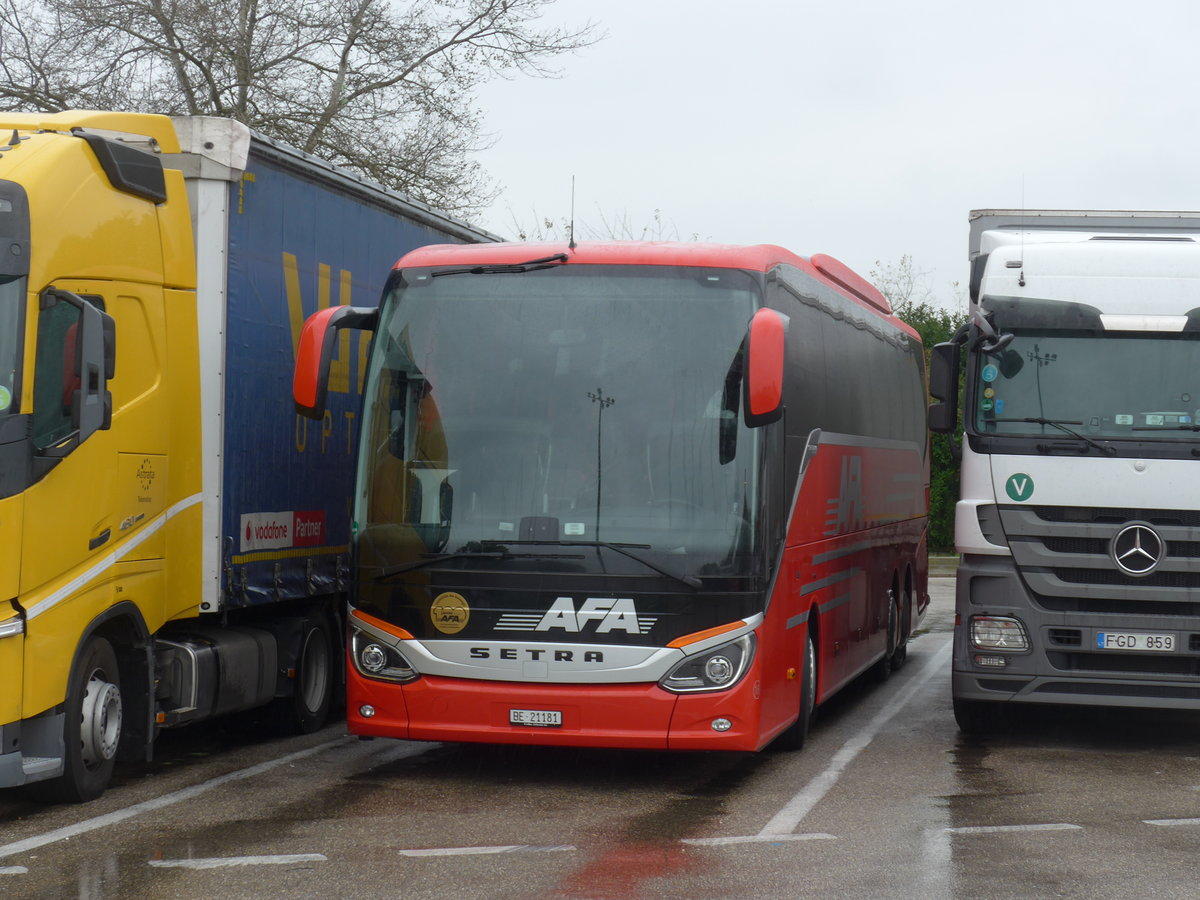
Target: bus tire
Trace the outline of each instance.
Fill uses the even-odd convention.
[[[331,627],[327,617],[322,614],[314,616],[305,623],[300,639],[292,697],[279,697],[274,701],[276,722],[281,732],[307,734],[315,732],[325,725],[332,703],[335,680],[335,669]]]
[[[907,645],[910,637],[911,623],[911,593],[906,589],[902,597],[899,612],[900,631],[896,646],[892,656],[891,663],[892,671],[896,671],[902,668],[907,658]]]
[[[899,614],[895,591],[888,590],[888,613],[886,643],[885,651],[882,657],[876,661],[871,671],[875,681],[879,683],[886,682],[892,673],[898,644],[897,637],[899,622]]]
[[[86,802],[97,798],[105,791],[111,779],[121,735],[123,706],[117,658],[110,641],[95,635],[88,640],[71,674],[65,708],[63,773],[60,777],[30,785],[28,793],[36,799],[51,802]]]
[[[817,673],[815,645],[811,629],[806,637],[804,656],[801,675],[801,690],[799,717],[772,742],[772,749],[783,751],[794,751],[802,749],[806,742],[807,735],[815,713]]]
[[[997,702],[965,699],[955,696],[952,700],[954,716],[959,730],[963,735],[982,735],[996,732],[1004,727],[1006,710]]]

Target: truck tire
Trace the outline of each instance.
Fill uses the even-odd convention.
[[[802,749],[806,742],[807,735],[815,712],[816,700],[816,652],[811,629],[806,640],[801,676],[801,695],[799,716],[795,722],[777,736],[771,744],[771,749],[781,751],[794,751]]]
[[[64,772],[58,778],[30,785],[29,794],[37,799],[55,802],[85,802],[99,797],[106,789],[111,779],[121,735],[123,703],[116,654],[106,638],[95,636],[89,639],[72,672],[67,694],[64,733]]]
[[[313,733],[324,726],[329,715],[335,681],[334,653],[332,642],[332,629],[326,616],[318,615],[307,621],[302,630],[297,658],[293,696],[279,698],[275,701],[277,721],[282,731],[303,734]]]

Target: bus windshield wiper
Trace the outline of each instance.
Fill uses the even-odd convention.
[[[1140,426],[1132,426],[1131,431],[1185,431],[1200,432],[1200,423],[1193,423],[1189,424],[1156,425]]]
[[[567,253],[559,253],[550,256],[519,263],[482,265],[452,269],[447,269],[430,272],[432,277],[466,274],[516,274],[543,269],[551,268],[564,264],[568,261]]]
[[[1116,455],[1116,450],[1110,446],[1106,446],[1068,427],[1070,425],[1082,425],[1082,421],[1066,420],[1054,420],[1041,417],[1017,417],[1015,418],[996,418],[988,420],[994,422],[1021,422],[1053,427],[1077,439],[1107,455]],[[1038,449],[1043,449],[1040,445]]]
[[[650,550],[653,546],[646,544],[617,543],[601,541],[530,540],[516,540],[514,541],[483,541],[482,544],[501,544],[505,546],[518,545],[546,545],[570,547],[591,547],[608,549],[625,556],[645,566],[694,590],[699,590],[703,585],[699,578],[689,575],[682,575],[661,566],[632,551],[635,550]]]
[[[466,558],[481,558],[502,559],[511,555],[503,550],[477,552],[465,551],[431,554],[426,554],[418,559],[385,567],[373,580],[381,581],[393,576],[415,569],[451,559]]]
[[[423,554],[420,558],[386,567],[373,579],[377,582],[419,568],[453,559],[509,559],[519,557],[544,557],[549,556],[562,557],[562,554],[512,554],[503,545],[494,550],[485,550],[479,549],[483,543],[499,543],[485,541],[472,545],[471,549],[442,553]],[[583,555],[576,554],[566,558],[583,558]]]

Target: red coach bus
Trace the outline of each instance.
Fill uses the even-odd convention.
[[[802,746],[816,706],[869,668],[883,677],[904,660],[908,638],[928,604],[926,554],[928,472],[923,358],[920,341],[875,288],[831,256],[798,257],[778,247],[601,242],[574,247],[497,244],[424,247],[399,260],[378,309],[335,307],[305,323],[294,386],[298,411],[323,416],[325,383],[340,327],[374,331],[366,373],[356,481],[348,675],[348,721],[352,733],[408,739],[637,748],[749,750]]]

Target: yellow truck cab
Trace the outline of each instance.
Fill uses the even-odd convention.
[[[339,687],[352,463],[362,347],[341,342],[330,392],[335,404],[321,423],[296,417],[289,396],[295,349],[304,315],[334,304],[376,304],[390,262],[412,247],[430,243],[492,240],[493,236],[223,119],[70,111],[52,115],[0,114],[0,686],[0,787],[28,785],[49,799],[88,800],[104,791],[117,759],[147,759],[157,731],[227,712],[271,705],[301,731],[321,727]]]

